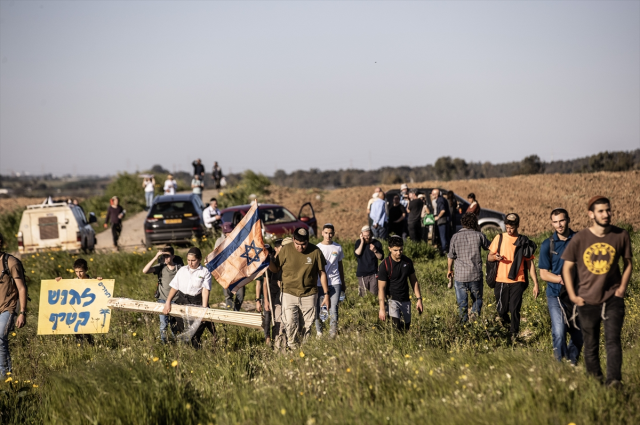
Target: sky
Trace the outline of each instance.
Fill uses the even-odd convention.
[[[157,163],[171,170],[191,170],[191,161],[201,157],[208,172],[217,160],[225,173],[251,169],[271,176],[276,170],[360,168],[432,164],[440,156],[460,157],[468,161],[514,162],[534,153],[546,161],[582,157],[606,150],[640,149],[640,1],[379,1],[373,2],[279,1],[1,1],[0,6],[0,174],[18,172],[84,175],[104,175],[148,169]]]

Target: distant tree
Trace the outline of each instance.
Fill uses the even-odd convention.
[[[451,179],[452,175],[455,171],[455,166],[450,156],[444,156],[446,157],[441,157],[436,160],[435,165],[435,171],[438,179],[442,180],[447,181]]]
[[[523,175],[538,174],[544,172],[544,165],[540,159],[538,155],[531,155],[526,157],[520,162],[520,166],[514,174],[517,175]]]
[[[455,169],[455,177],[458,179],[465,179],[467,178],[469,174],[469,170],[468,165],[465,160],[459,158],[455,158],[453,161],[453,166]]]
[[[169,170],[165,169],[160,165],[158,164],[154,164],[150,171],[153,173],[164,174],[169,174],[170,172]]]
[[[603,171],[624,171],[634,169],[634,155],[627,152],[610,152],[606,151],[598,154],[594,155],[589,158],[589,169],[594,172]]]

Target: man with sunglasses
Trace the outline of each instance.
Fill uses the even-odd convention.
[[[328,282],[325,270],[326,260],[321,250],[315,245],[309,243],[309,230],[305,227],[298,227],[293,234],[293,243],[283,246],[279,253],[272,258],[268,269],[273,273],[277,273],[282,269],[282,314],[287,336],[287,342],[290,349],[297,348],[296,334],[300,334],[300,342],[304,342],[309,337],[316,315],[316,305],[318,294],[317,283],[319,279],[324,295],[319,307],[326,306],[329,310],[330,304]],[[301,330],[298,317],[302,317],[304,324]]]
[[[171,289],[170,284],[182,264],[182,260],[177,264],[174,260],[181,257],[175,257],[173,247],[167,246],[158,251],[155,256],[143,269],[143,274],[154,274],[158,276],[158,285],[156,293],[157,302],[164,304]],[[160,336],[163,343],[167,343],[167,328],[170,326],[175,335],[176,320],[167,315],[160,315]],[[162,256],[162,262],[157,261]]]

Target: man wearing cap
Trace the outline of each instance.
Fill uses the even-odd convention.
[[[522,305],[522,297],[529,284],[529,276],[533,280],[533,295],[537,300],[539,289],[535,267],[533,260],[536,249],[536,244],[525,236],[518,234],[519,216],[512,212],[505,217],[506,232],[494,238],[489,248],[488,261],[499,262],[494,290],[497,312],[504,326],[509,326],[512,342],[516,342],[520,327],[520,312]],[[528,277],[525,271],[530,272]]]
[[[319,278],[325,295],[320,304],[330,308],[329,290],[325,270],[326,262],[321,250],[316,246],[309,243],[309,233],[306,227],[298,227],[293,234],[293,243],[283,246],[279,253],[272,258],[268,269],[273,273],[277,273],[282,269],[282,299],[283,319],[286,329],[289,348],[293,349],[297,347],[296,335],[300,334],[300,340],[304,343],[310,334],[313,323],[316,316],[317,283]],[[302,329],[300,329],[299,319],[301,315],[304,322]]]
[[[361,230],[360,238],[355,243],[355,255],[357,263],[356,277],[357,277],[359,286],[358,291],[360,297],[364,297],[368,291],[372,294],[378,296],[378,285],[377,281],[378,261],[384,259],[384,253],[382,245],[378,240],[372,238],[372,233],[369,226],[364,226]]]
[[[175,257],[173,247],[167,246],[161,249],[145,266],[142,271],[145,274],[154,274],[158,276],[158,284],[156,292],[156,297],[159,302],[164,304],[171,289],[170,285],[182,263],[182,259],[178,265],[174,261]],[[167,343],[167,328],[171,325],[171,330],[175,332],[176,320],[167,315],[160,315],[160,336],[163,343]],[[163,260],[159,265],[158,260],[161,256]]]
[[[575,234],[562,255],[564,261],[562,276],[569,297],[576,306],[584,341],[584,358],[587,372],[602,381],[603,375],[600,364],[599,353],[601,322],[604,322],[604,332],[607,363],[606,385],[616,387],[621,386],[622,349],[621,334],[625,313],[624,297],[632,274],[632,250],[630,237],[627,231],[611,224],[612,213],[609,199],[603,196],[595,196],[587,204],[589,218],[594,221],[591,226]],[[620,272],[619,261],[622,257],[625,271]]]
[[[569,360],[572,365],[576,366],[583,344],[583,340],[579,323],[567,320],[572,314],[573,306],[568,296],[562,277],[562,269],[564,262],[561,257],[575,233],[569,226],[570,220],[568,212],[562,208],[557,208],[551,211],[550,217],[554,231],[551,237],[542,242],[540,249],[540,254],[538,266],[541,278],[547,282],[546,297],[551,321],[552,343],[555,359],[561,362],[563,358]],[[567,345],[567,334],[571,336]]]
[[[334,339],[337,335],[338,327],[338,309],[340,294],[346,291],[344,276],[343,262],[344,254],[341,246],[333,241],[335,230],[333,224],[328,223],[323,226],[322,235],[324,240],[317,245],[324,257],[326,262],[325,271],[327,276],[328,290],[331,305],[330,314],[330,327],[329,336]],[[316,328],[318,336],[322,336],[322,323],[319,316],[321,306],[319,305],[325,294],[321,281],[318,278],[318,304],[316,307]]]
[[[188,252],[187,257],[188,267],[184,267],[180,268],[170,283],[170,290],[165,303],[163,314],[168,315],[171,311],[171,307],[172,301],[179,305],[194,305],[201,306],[205,308],[209,308],[209,296],[211,288],[211,275],[208,269],[201,265],[202,255],[200,249],[196,247],[192,247]],[[216,331],[213,322],[206,321],[202,321],[191,337],[191,343],[194,348],[201,348],[201,337],[205,329],[209,330],[213,336],[215,343],[216,337]],[[190,325],[186,319],[177,321],[176,331],[181,332]]]

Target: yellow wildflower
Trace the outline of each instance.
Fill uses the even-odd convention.
[[[13,379],[10,377],[6,379],[5,382],[6,383],[11,382]]]
[[[178,365],[178,361],[176,360],[174,360],[171,364],[172,367],[176,367]]]
[[[131,335],[135,337],[137,334],[136,332],[135,332]]]
[[[154,357],[153,360],[155,362],[156,362],[160,359],[158,357]]]
[[[351,373],[351,369],[349,368],[347,368],[346,371],[347,373]]]
[[[286,415],[286,409],[282,408],[284,409],[281,409],[280,413],[283,415]]]
[[[303,358],[305,357],[305,355],[303,351],[302,350],[299,354],[300,357]]]

